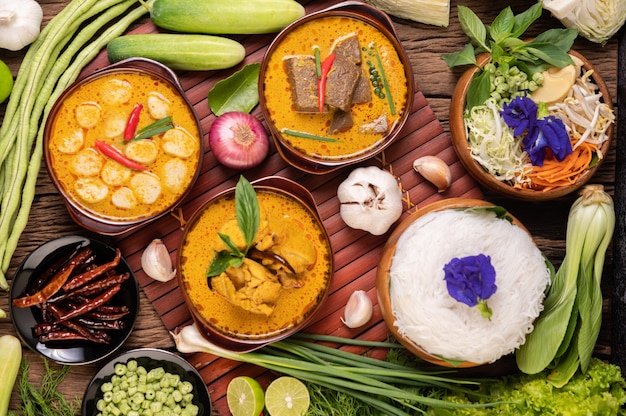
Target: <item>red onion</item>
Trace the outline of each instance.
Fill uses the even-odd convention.
[[[209,144],[218,162],[233,169],[248,169],[259,165],[265,158],[269,151],[269,141],[267,133],[261,122],[248,113],[234,111],[221,114],[213,123],[209,132]]]

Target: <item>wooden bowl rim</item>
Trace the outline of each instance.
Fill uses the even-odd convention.
[[[376,286],[378,303],[384,320],[388,328],[397,341],[414,354],[430,363],[444,367],[463,368],[469,368],[489,364],[467,361],[457,362],[444,359],[437,355],[432,354],[412,340],[401,335],[395,325],[389,290],[389,272],[398,240],[408,227],[416,221],[429,213],[453,209],[498,206],[499,205],[483,200],[470,198],[456,197],[433,202],[419,209],[406,218],[393,230],[383,248],[376,272]],[[517,218],[507,211],[506,213],[512,223],[522,229],[532,237],[530,232]]]
[[[608,140],[603,143],[600,149],[604,156],[597,161],[596,165],[579,175],[575,182],[571,185],[559,187],[546,191],[516,188],[500,181],[487,172],[483,168],[477,161],[473,159],[468,149],[467,138],[463,116],[465,107],[465,103],[469,85],[474,74],[488,62],[490,57],[490,53],[483,53],[477,57],[477,66],[466,70],[459,79],[453,92],[450,109],[450,130],[453,147],[462,164],[476,180],[489,189],[509,197],[523,200],[538,201],[551,200],[572,193],[589,181],[605,160],[613,138],[615,123],[611,124],[607,130]],[[591,77],[601,93],[603,102],[614,112],[613,102],[606,84],[591,62],[581,54],[572,49],[569,53],[583,61],[583,68],[593,71]]]

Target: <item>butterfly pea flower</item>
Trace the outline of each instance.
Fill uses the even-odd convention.
[[[572,153],[572,147],[570,139],[564,124],[561,120],[553,116],[548,117],[537,120],[535,129],[524,137],[523,142],[523,146],[525,150],[529,155],[532,164],[536,166],[542,166],[546,155],[546,150],[549,149],[556,160],[560,162],[564,160],[566,156]]]
[[[514,136],[518,137],[526,133],[522,141],[524,150],[528,153],[531,163],[536,166],[543,166],[548,149],[557,161],[561,161],[572,152],[572,145],[564,123],[556,117],[547,115],[547,107],[544,103],[539,106],[530,98],[526,96],[518,96],[509,103],[503,105],[502,116],[507,125],[514,129]]]
[[[495,269],[491,263],[490,256],[480,254],[475,256],[468,256],[460,258],[454,258],[444,266],[444,278],[448,292],[452,298],[471,307],[477,307],[483,317],[490,319],[492,315],[492,311],[487,304],[487,299],[491,297],[497,290]]]

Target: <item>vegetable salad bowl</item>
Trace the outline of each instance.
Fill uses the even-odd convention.
[[[414,85],[411,65],[388,16],[374,7],[358,2],[343,2],[324,10],[309,14],[291,24],[278,34],[267,50],[260,68],[259,97],[261,110],[278,151],[285,161],[299,169],[312,174],[322,174],[371,158],[389,146],[399,135],[412,107]]]
[[[534,176],[535,166],[529,171],[531,163],[526,163],[523,174],[517,173],[509,175],[492,164],[493,159],[477,150],[472,151],[472,145],[468,136],[467,113],[467,99],[470,89],[470,84],[476,73],[489,62],[490,54],[483,54],[477,57],[478,66],[467,70],[461,76],[453,93],[450,111],[450,129],[453,146],[462,164],[477,181],[486,188],[496,193],[516,199],[535,201],[549,200],[567,195],[577,190],[587,183],[602,164],[610,147],[614,130],[614,120],[610,121],[604,126],[603,140],[596,149],[584,155],[582,150],[575,152],[558,163],[576,165],[574,155],[580,160],[586,157],[590,161],[586,168],[576,169],[572,168],[566,179],[561,180],[561,173],[551,173],[548,169],[539,175]],[[613,113],[613,105],[607,86],[600,75],[586,58],[575,51],[571,49],[569,53],[580,68],[581,77],[587,76],[586,86],[590,86],[588,99],[599,100],[606,113]],[[607,119],[602,112],[592,109],[585,109],[587,118],[596,121],[603,118]],[[575,108],[577,102],[584,102],[573,94],[562,101],[571,104],[570,108]],[[563,77],[563,70],[551,78]],[[571,127],[568,123],[566,127],[571,139]],[[548,103],[552,115],[554,103]],[[578,128],[586,123],[581,120]],[[544,164],[548,167],[547,156]],[[534,179],[523,178],[539,178],[536,183]],[[495,127],[493,135],[498,133]],[[578,135],[587,136],[587,132]],[[531,100],[527,96],[523,99]]]

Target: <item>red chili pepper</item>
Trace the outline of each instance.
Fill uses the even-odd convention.
[[[108,143],[96,140],[95,145],[98,150],[104,155],[125,166],[135,170],[146,170],[147,167],[132,160],[126,157],[120,150]]]
[[[134,138],[137,128],[139,122],[140,114],[143,108],[143,104],[136,104],[130,114],[125,128],[124,134],[124,138],[127,142]]]
[[[329,54],[324,60],[321,65],[321,75],[318,81],[318,86],[319,112],[323,112],[325,98],[326,84],[328,73],[329,73],[336,56],[335,54]]]

